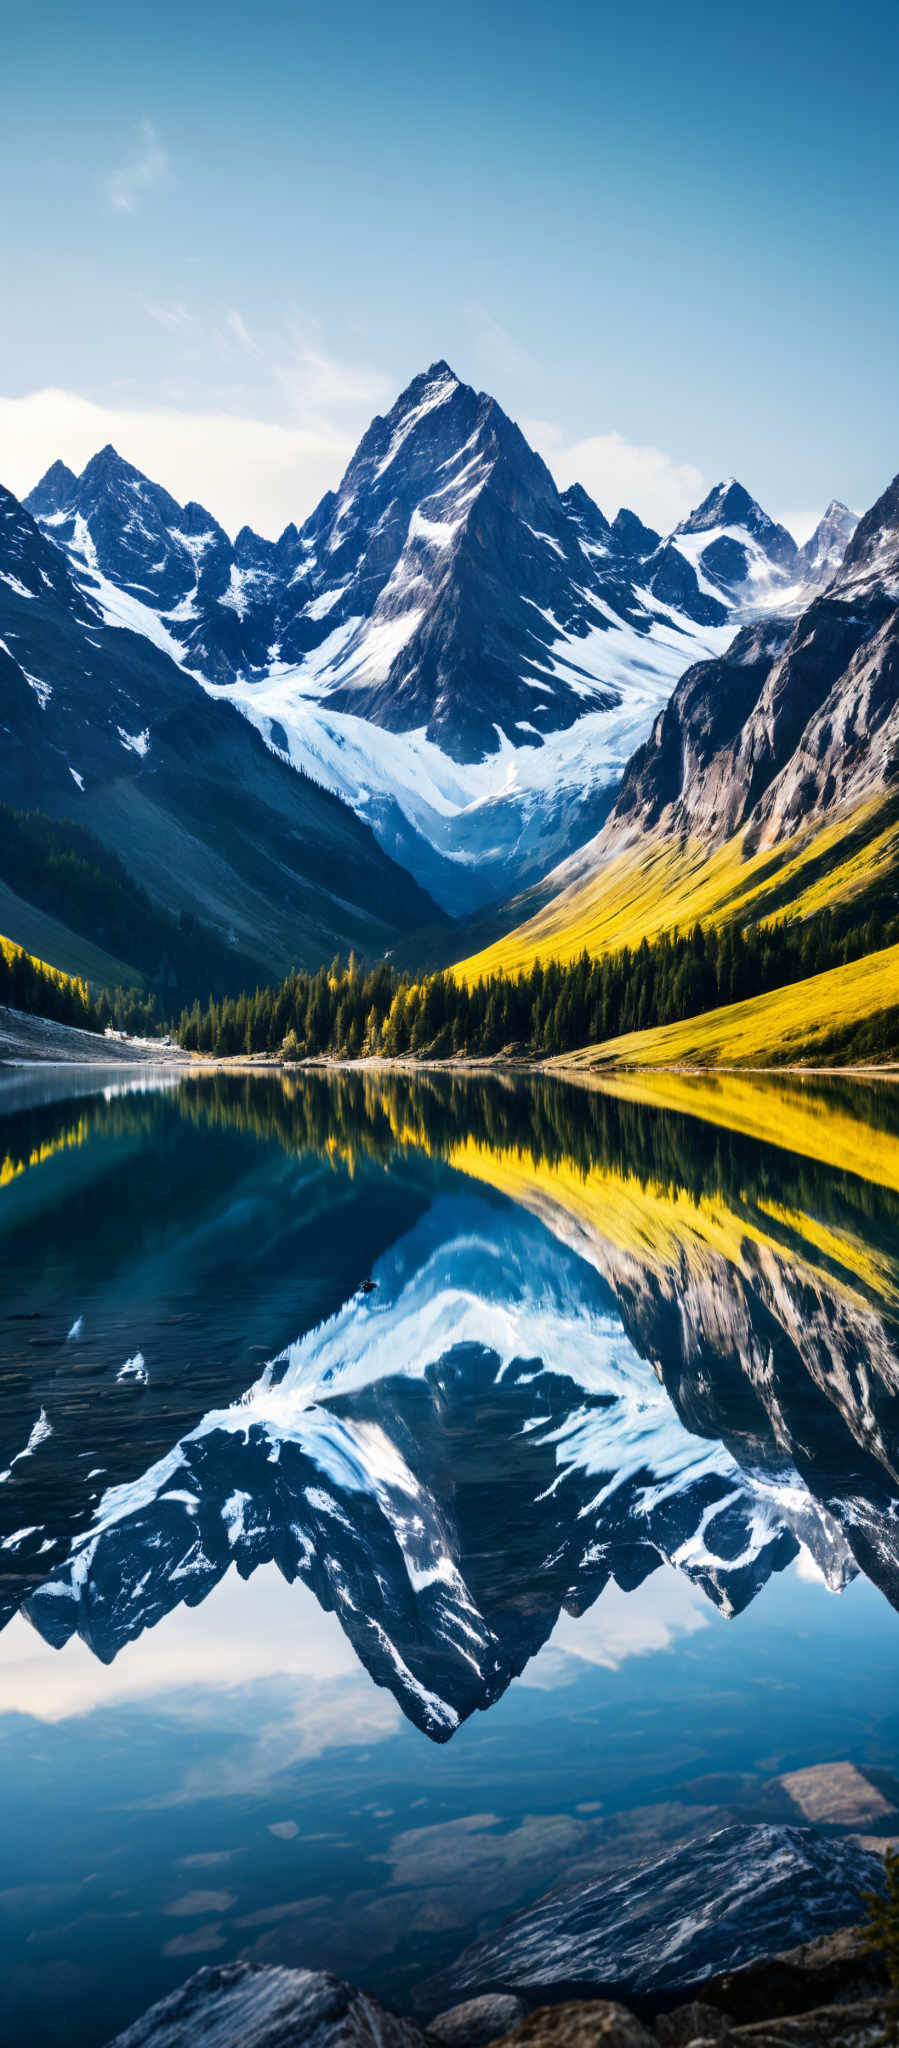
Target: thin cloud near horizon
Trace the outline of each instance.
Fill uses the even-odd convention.
[[[301,524],[328,490],[335,489],[374,411],[384,409],[397,385],[384,373],[339,363],[322,352],[304,345],[274,375],[294,417],[286,422],[218,408],[204,413],[180,406],[107,405],[62,388],[45,388],[16,398],[0,397],[0,444],[4,451],[4,481],[23,498],[57,458],[78,472],[98,449],[111,441],[120,454],[183,502],[201,501],[233,537],[244,523],[275,539],[290,522]],[[579,481],[611,519],[623,504],[664,533],[700,501],[713,481],[692,465],[677,462],[652,444],[633,444],[613,430],[570,442],[551,421],[523,419],[522,430],[546,462],[560,489]],[[787,516],[768,505],[800,542],[811,532],[822,508]],[[188,324],[186,307],[147,308],[164,326]],[[237,346],[256,346],[239,313],[225,323]],[[766,502],[751,480],[746,487]]]

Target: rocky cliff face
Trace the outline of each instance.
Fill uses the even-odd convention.
[[[424,2048],[423,2034],[416,2024],[387,2010],[379,2001],[328,1973],[239,1963],[208,1967],[195,1974],[118,2035],[108,2048],[239,2048],[325,2048]]]
[[[605,861],[650,831],[678,841],[694,837],[709,851],[747,827],[749,850],[778,844],[805,824],[894,789],[899,768],[899,478],[859,524],[836,576],[794,619],[773,614],[741,629],[722,657],[689,668],[629,766],[608,823],[579,863],[579,872],[600,871]]]
[[[816,584],[823,588],[830,582],[839,569],[858,522],[855,515],[839,500],[832,500],[809,539],[798,549],[798,560],[803,578],[808,585]]]

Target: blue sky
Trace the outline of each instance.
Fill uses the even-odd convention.
[[[708,5],[452,4],[232,4],[43,0],[40,9],[5,10],[0,108],[4,317],[0,327],[0,477],[22,491],[57,450],[78,465],[106,438],[181,494],[199,496],[232,527],[243,515],[267,532],[306,512],[338,474],[361,429],[418,369],[440,355],[519,419],[564,482],[577,473],[611,514],[622,496],[663,525],[720,476],[737,473],[774,513],[798,523],[833,494],[864,507],[899,467],[899,403],[896,379],[899,19],[895,6],[756,2],[750,10]]]

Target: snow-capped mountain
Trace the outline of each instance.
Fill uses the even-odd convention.
[[[786,529],[776,524],[734,478],[716,486],[696,509],[675,530],[670,543],[693,570],[707,594],[741,609],[751,605],[766,609],[777,602],[778,595],[798,581],[796,543]]]
[[[85,825],[118,854],[156,901],[173,913],[200,918],[222,947],[253,958],[267,977],[301,962],[315,967],[338,946],[379,953],[399,932],[433,919],[436,908],[408,874],[391,862],[353,811],[326,789],[294,774],[229,703],[211,702],[157,638],[128,625],[128,595],[106,604],[87,578],[77,578],[69,559],[13,495],[0,489],[0,685],[5,744],[0,755],[0,797],[18,807],[29,805]],[[63,890],[56,913],[64,925],[67,907]],[[7,934],[29,942],[24,928]]]
[[[752,846],[777,844],[811,821],[893,788],[899,738],[899,685],[896,650],[899,643],[899,479],[895,479],[855,529],[841,565],[823,592],[815,593],[796,619],[774,615],[742,628],[722,657],[690,668],[629,767],[612,814],[594,850],[601,860],[631,839],[657,827],[679,838],[694,834],[710,849],[742,827],[750,829]]]
[[[811,536],[798,551],[804,581],[809,587],[815,584],[823,588],[836,575],[858,523],[857,517],[840,500],[831,500]]]
[[[744,612],[784,599],[805,573],[794,544],[736,483],[719,486],[667,541],[624,508],[610,522],[579,485],[560,494],[546,466],[494,399],[463,384],[443,361],[414,378],[387,415],[373,420],[336,491],[327,494],[311,517],[270,543],[244,527],[232,545],[215,520],[195,503],[182,507],[107,447],[77,477],[57,462],[27,502],[108,620],[146,634],[208,689],[237,705],[284,758],[342,796],[447,909],[463,912],[537,879],[601,825],[624,767],[689,662],[722,650]]]

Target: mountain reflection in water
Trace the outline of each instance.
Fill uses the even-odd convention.
[[[837,1591],[860,1572],[899,1606],[899,1326],[899,1100],[888,1084],[627,1081],[588,1091],[557,1082],[353,1073],[143,1078],[56,1099],[47,1080],[16,1091],[0,1140],[0,1253],[6,1309],[0,1332],[0,1621],[21,1610],[51,1646],[78,1635],[104,1663],[175,1607],[199,1605],[233,1563],[243,1578],[272,1563],[336,1615],[361,1662],[425,1734],[444,1742],[473,1710],[495,1702],[567,1616],[582,1616],[610,1581],[626,1595],[668,1564],[727,1615],[736,1615],[802,1550]]]

